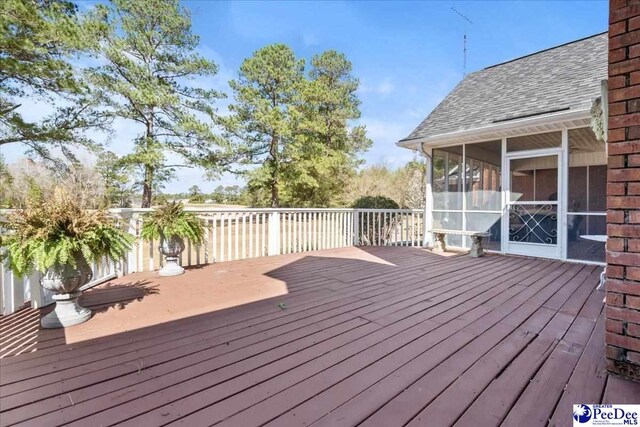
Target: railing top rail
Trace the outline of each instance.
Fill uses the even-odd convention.
[[[186,206],[185,211],[197,213],[225,213],[229,212],[234,213],[274,213],[278,212],[282,213],[293,212],[382,212],[415,213],[422,213],[424,209],[365,209],[343,208],[229,208],[207,207],[196,207]],[[152,212],[154,208],[119,208],[108,210],[112,213],[117,214],[142,214]]]
[[[397,213],[422,213],[424,209],[383,209],[327,208],[230,208],[208,207],[196,207],[188,206],[184,209],[189,212],[200,213],[274,213],[305,212],[309,213],[318,212],[375,212],[386,213],[390,212]],[[141,214],[153,212],[154,208],[113,208],[108,211],[114,214],[126,216],[133,214]],[[16,211],[18,209],[0,209],[0,214],[7,214]]]

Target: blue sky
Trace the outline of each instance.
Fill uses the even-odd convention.
[[[360,79],[361,123],[366,125],[374,145],[365,156],[367,163],[385,163],[395,168],[413,157],[412,153],[395,146],[395,142],[409,133],[462,78],[462,45],[464,21],[450,9],[454,7],[474,22],[467,25],[468,41],[467,70],[472,71],[560,44],[605,31],[607,27],[608,1],[485,2],[481,1],[406,2],[229,2],[185,1],[185,5],[192,10],[193,31],[200,36],[200,52],[220,65],[219,75],[202,84],[228,92],[227,81],[235,76],[242,61],[258,49],[268,44],[278,42],[291,46],[299,57],[308,58],[329,48],[341,51],[353,62],[353,74]],[[166,191],[184,191],[196,182],[206,192],[220,184],[236,183],[236,178],[227,175],[217,182],[205,182],[199,170],[182,170],[177,181],[168,185]],[[126,124],[118,124],[116,132],[120,132],[111,144],[111,150],[122,153],[129,151],[131,135],[136,132]],[[4,149],[9,160],[19,157],[21,149],[16,146]]]

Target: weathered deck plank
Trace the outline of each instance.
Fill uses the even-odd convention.
[[[42,331],[36,326],[42,313],[28,309],[0,320],[0,354],[27,353],[0,359],[0,425],[212,425],[356,425],[425,425],[497,425],[514,423],[524,413],[538,424],[569,425],[566,409],[576,398],[607,402],[640,401],[640,386],[605,375],[603,350],[602,292],[594,290],[600,269],[590,266],[495,255],[479,259],[462,256],[437,256],[419,248],[350,248],[229,262],[190,271],[171,281],[157,281],[150,273],[91,290],[82,297],[85,304],[103,311],[111,305],[136,299],[135,309],[106,310],[110,317],[122,317],[113,328],[102,327],[83,331],[83,339],[68,345],[64,331]],[[146,309],[173,308],[165,289],[196,281],[202,301],[212,298],[220,299],[221,310],[169,313],[166,324],[150,325],[131,316]],[[263,284],[286,287],[286,294],[258,301],[250,293]],[[218,286],[237,285],[232,301],[248,301],[232,307],[224,301],[226,294]],[[85,325],[101,321],[102,312]],[[119,329],[131,319],[131,330]]]

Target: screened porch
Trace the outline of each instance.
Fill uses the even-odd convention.
[[[485,242],[485,249],[500,252],[586,262],[604,263],[605,259],[606,209],[606,157],[605,146],[588,127],[574,128],[498,139],[487,141],[434,147],[431,151],[432,165],[431,181],[428,187],[428,208],[433,228],[470,231],[485,231],[491,233]],[[448,236],[447,246],[469,249],[471,242],[467,236]]]

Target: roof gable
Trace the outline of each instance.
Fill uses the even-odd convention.
[[[531,116],[549,114],[564,110],[577,110],[590,108],[592,100],[600,95],[600,82],[607,78],[608,33],[603,33],[470,73],[453,90],[405,140],[426,138],[451,132],[474,129],[509,120]]]

